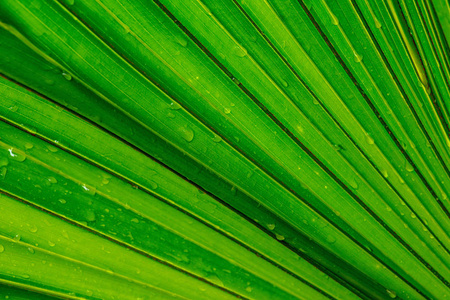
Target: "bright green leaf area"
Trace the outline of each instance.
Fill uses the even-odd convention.
[[[278,1],[68,0],[5,0],[0,5],[0,295],[10,299],[66,298],[71,299],[447,299],[450,293],[450,113],[449,6],[445,1],[361,0]]]

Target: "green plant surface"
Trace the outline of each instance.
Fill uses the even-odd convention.
[[[0,3],[0,166],[0,245],[0,282],[13,293],[33,293],[68,299],[232,299],[447,299],[450,286],[450,205],[448,194],[450,189],[449,84],[448,6],[442,1],[363,0],[329,1],[94,0],[5,0]]]
[[[230,227],[232,221],[223,214],[219,213],[220,206],[213,202],[199,207],[195,202],[187,202],[182,198],[174,199],[175,190],[190,196],[186,199],[200,196],[204,199],[209,199],[195,188],[186,186],[186,190],[176,189],[172,183],[169,192],[169,196],[165,197],[163,191],[166,187],[162,182],[161,174],[172,177],[169,181],[174,180],[170,172],[154,163],[150,162],[136,152],[127,153],[128,148],[108,137],[108,135],[84,125],[82,130],[78,129],[81,125],[79,118],[71,118],[72,122],[66,119],[50,125],[47,120],[58,120],[63,112],[62,108],[46,105],[37,97],[25,97],[14,97],[5,107],[3,114],[5,120],[30,132],[45,138],[56,147],[63,147],[70,144],[70,150],[77,150],[78,154],[91,159],[95,157],[97,165],[109,165],[110,169],[129,177],[132,184],[157,194],[171,201],[177,200],[176,204],[183,202],[185,210],[189,204],[189,210],[204,218],[213,218],[217,228],[225,228],[236,236],[242,236],[241,241],[247,243],[246,236],[258,234],[246,232],[235,233],[236,229],[248,229],[240,223]],[[338,280],[344,278],[360,288],[365,289],[373,295],[379,294],[382,289],[376,282],[369,280],[362,274],[306,237],[286,226],[282,219],[277,218],[260,207],[251,206],[250,199],[241,193],[231,190],[231,198],[226,193],[230,188],[223,193],[222,185],[212,190],[220,192],[221,197],[231,201],[233,206],[244,210],[267,228],[266,232],[277,238],[276,232],[281,232],[286,235],[290,246],[302,250],[303,257],[308,250],[308,257],[319,261],[324,266],[330,268],[325,272],[331,276],[339,275]],[[36,56],[32,56],[27,60],[35,62],[24,65],[20,60],[4,62],[9,68],[5,72],[19,80],[26,80],[28,84],[47,94],[49,85],[53,93],[59,91],[61,95],[65,95],[69,89],[71,95],[76,95],[78,90],[68,83],[76,83],[75,79],[68,81],[58,73],[54,72],[51,65],[47,65]],[[22,56],[32,54],[3,30],[4,38],[9,40],[9,46],[0,58],[11,57],[11,53],[20,52]],[[195,172],[186,174],[191,178],[193,177],[198,181],[212,184],[211,173],[203,174],[204,181],[193,165],[188,165],[180,171],[184,174],[190,170]],[[62,103],[74,101],[67,105],[77,111],[84,112],[88,117],[90,112],[80,103],[84,97],[68,97],[61,99]],[[93,130],[97,133],[95,139],[100,143],[90,143],[91,149],[87,149],[81,138],[86,136],[88,132]],[[95,155],[104,151],[104,143],[114,143],[114,149],[121,147],[124,152]],[[166,152],[155,152],[156,141],[152,141],[151,148],[143,144],[143,148],[157,157],[163,156]],[[269,240],[262,238],[260,233],[257,240],[265,249],[259,247],[260,253],[267,252]],[[146,138],[145,132],[140,135],[137,129],[134,134],[127,137],[132,141],[137,141],[132,138],[138,135],[138,140]],[[46,84],[33,80],[37,77],[26,76],[30,74],[39,74]],[[118,157],[129,156],[128,160],[124,162],[113,160],[115,154]],[[53,114],[41,116],[34,111],[54,112]],[[306,277],[304,268],[301,272],[306,280],[311,280],[312,273]],[[124,126],[116,127],[112,123],[111,127],[120,133]],[[131,163],[133,167],[123,168],[122,163]],[[149,177],[158,177],[159,186],[153,179],[144,180]],[[4,87],[9,89],[13,86],[4,81]],[[80,136],[80,144],[75,143],[75,136]],[[176,180],[176,185],[183,185],[183,181]],[[172,164],[168,160],[168,164],[175,168],[180,167]],[[49,94],[58,100],[58,94]],[[97,105],[96,109],[98,113],[102,108]],[[167,152],[168,147],[160,147]],[[16,114],[19,108],[22,114]],[[149,168],[154,171],[147,174]],[[279,246],[277,252],[283,251]],[[16,92],[10,92],[11,97]],[[58,137],[58,143],[53,142]],[[186,158],[182,163],[187,164]],[[107,139],[100,138],[99,134]],[[208,211],[214,212],[212,216]],[[29,113],[24,112],[31,109]],[[39,127],[39,132],[35,131]],[[133,168],[133,172],[128,171]],[[37,119],[41,120],[40,124]]]

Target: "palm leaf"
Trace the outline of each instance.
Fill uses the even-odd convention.
[[[0,91],[2,98],[0,109],[0,203],[0,294],[17,299],[59,298],[68,299],[323,299],[445,299],[449,296],[450,278],[449,200],[447,194],[450,189],[449,84],[449,7],[445,1],[350,0],[346,1],[282,1],[60,0],[5,0],[0,3]]]

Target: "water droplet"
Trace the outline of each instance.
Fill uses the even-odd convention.
[[[248,286],[247,288],[246,286],[246,291],[248,292],[252,292],[252,287]]]
[[[178,37],[176,40],[176,43],[183,47],[186,47],[188,43],[188,41],[182,37]]]
[[[350,186],[354,189],[357,189],[358,187],[358,185],[355,179],[354,179],[349,182]]]
[[[54,247],[56,244],[49,240],[48,242],[49,246]]]
[[[411,213],[411,218],[416,218],[416,215],[413,213]]]
[[[132,220],[131,218],[131,222],[135,223],[139,223],[139,220],[137,218],[133,218]]]
[[[35,251],[32,247],[28,247],[28,251],[32,254],[36,253],[35,252]]]
[[[13,240],[17,242],[20,241],[21,237],[18,233],[17,236],[16,234],[13,238]]]
[[[337,17],[331,12],[330,13],[331,21],[333,25],[339,25],[339,21]]]
[[[3,253],[5,249],[3,245],[0,244],[0,253]]]
[[[62,204],[65,204],[66,202],[66,200],[62,199],[57,200]]]
[[[46,146],[49,151],[54,153],[58,151],[58,148],[55,147],[51,145],[48,145]],[[57,142],[56,140],[55,142]]]
[[[187,127],[184,127],[180,128],[181,134],[184,139],[188,142],[191,142],[194,138],[194,134],[193,130],[186,126]]]
[[[388,289],[385,291],[388,293],[389,297],[393,299],[397,297],[397,296],[396,292]]]
[[[34,145],[28,142],[26,144],[25,142],[25,146],[24,144],[26,150],[29,150],[33,148],[34,146]]]
[[[96,220],[96,216],[94,212],[90,210],[89,210],[87,211],[86,212],[86,216],[85,214],[86,221],[90,222],[94,222]]]
[[[158,188],[158,184],[157,183],[153,181],[149,181],[151,189],[155,190],[156,189]]]
[[[66,230],[62,230],[62,236],[67,239],[69,239],[69,236]]]
[[[95,196],[96,190],[96,189],[92,187],[88,186],[87,186],[84,184],[81,186],[83,191],[88,194],[93,196],[94,194]]]
[[[315,97],[313,100],[313,104],[315,105],[319,105],[320,103]]]
[[[25,279],[29,279],[30,277],[30,275],[26,274],[22,274],[21,277]]]
[[[241,47],[236,47],[234,50],[234,54],[239,57],[245,57],[247,54],[247,50]]]
[[[289,85],[287,81],[283,80],[281,80],[281,84],[285,87],[288,87]]]
[[[240,83],[240,82],[237,78],[233,77],[232,80],[235,84],[239,85]]]
[[[276,234],[275,233],[276,239],[281,241],[285,239],[286,238],[282,235]]]
[[[382,26],[378,19],[376,18],[374,18],[375,27],[377,28],[381,28]]]
[[[341,145],[337,144],[336,145],[335,143],[334,148],[336,151],[341,151],[343,149]]]
[[[274,230],[275,226],[275,224],[267,224],[268,229],[270,230]]]
[[[414,167],[407,161],[406,160],[405,168],[407,172],[412,172],[414,171]]]
[[[328,237],[327,235],[326,241],[331,244],[334,244],[336,242],[336,238],[334,236],[330,235]]]
[[[65,79],[69,81],[72,80],[72,76],[68,73],[67,72],[63,72],[62,75]]]
[[[222,138],[220,136],[216,135],[215,135],[213,139],[214,142],[218,143],[222,141]]]
[[[362,61],[363,60],[363,56],[362,56],[356,52],[352,53],[354,54],[354,61],[358,63]]]
[[[224,113],[226,114],[230,114],[231,112],[232,111],[228,108],[224,108]]]
[[[167,114],[168,119],[169,118],[174,119],[175,118],[175,114],[174,114],[170,112]]]
[[[102,180],[102,184],[105,185],[109,183],[109,182],[108,178],[103,178]]]
[[[368,134],[367,133],[365,138],[367,143],[371,145],[374,144],[374,139]]]
[[[170,107],[170,109],[174,110],[178,110],[181,109],[181,105],[179,103],[175,102],[171,102]]]
[[[74,5],[75,0],[65,0],[65,2],[69,5]]]
[[[53,184],[57,183],[57,180],[53,177],[49,177],[48,180],[49,183]]]
[[[15,106],[9,107],[9,109],[10,111],[15,112],[18,110],[18,106],[14,105]]]
[[[13,160],[20,162],[23,162],[26,158],[26,156],[25,155],[15,151],[13,148],[9,148],[11,149],[8,149],[8,151]]]
[[[35,225],[31,225],[29,229],[30,232],[35,233],[39,230],[38,229]]]
[[[381,172],[383,176],[383,177],[387,178],[388,176],[388,172],[385,170],[381,170]]]

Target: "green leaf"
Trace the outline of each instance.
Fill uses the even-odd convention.
[[[0,3],[0,95],[0,202],[1,283],[12,296],[33,298],[32,294],[72,299],[226,299],[230,298],[263,299],[446,299],[450,285],[450,204],[447,194],[450,189],[449,82],[448,5],[441,1],[356,0],[342,1],[267,1],[75,0],[6,0]]]

